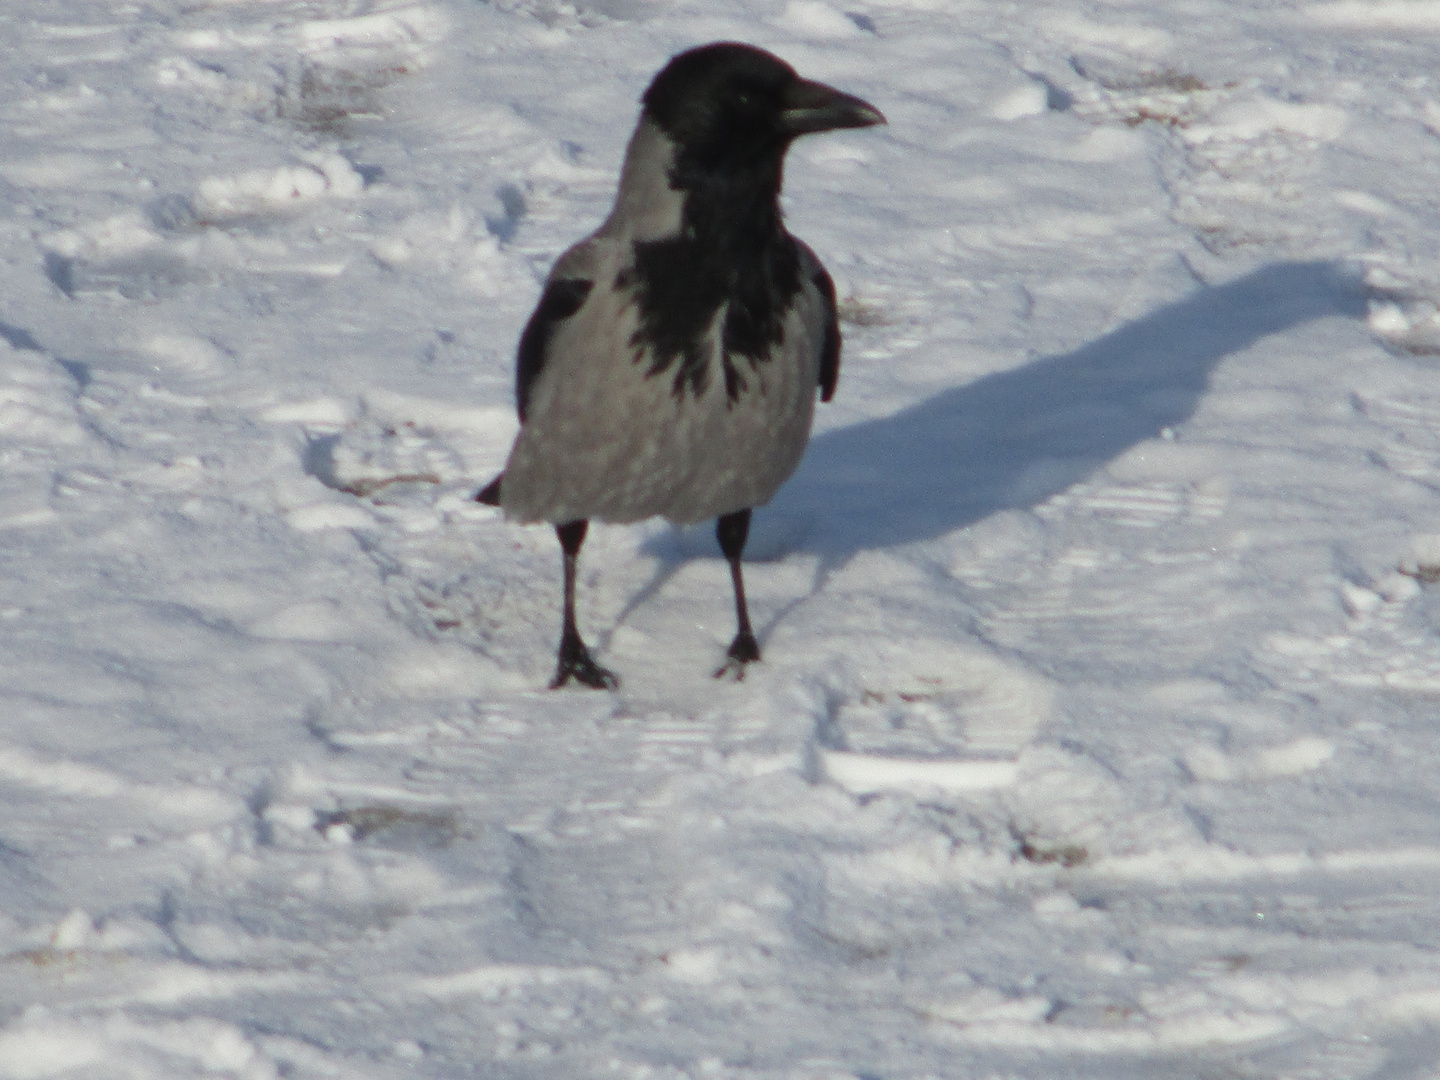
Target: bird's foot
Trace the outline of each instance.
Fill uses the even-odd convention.
[[[737,682],[743,680],[747,664],[760,661],[761,656],[758,644],[752,632],[742,631],[736,635],[727,652],[727,661],[714,674],[714,678],[731,678]]]
[[[549,688],[559,689],[568,683],[572,678],[581,684],[592,689],[613,690],[618,687],[618,677],[612,672],[596,663],[581,639],[577,638],[562,640],[559,653],[557,671]]]

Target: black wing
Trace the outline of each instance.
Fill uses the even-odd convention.
[[[549,341],[556,326],[576,313],[583,304],[593,287],[594,281],[581,279],[558,279],[548,283],[536,308],[520,337],[517,354],[516,398],[519,419],[525,422],[531,389],[544,368]]]
[[[838,380],[840,362],[841,340],[834,283],[827,271],[820,266],[812,279],[820,292],[823,302],[825,324],[823,330],[821,359],[819,371],[819,383],[822,401],[828,402],[834,394]]]

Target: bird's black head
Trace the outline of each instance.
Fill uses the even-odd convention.
[[[790,142],[801,134],[885,123],[883,115],[868,103],[823,84],[802,79],[791,66],[768,52],[739,43],[715,43],[676,55],[656,77],[642,98],[647,114],[676,143],[684,163],[705,169],[750,168],[764,160],[779,162]]]

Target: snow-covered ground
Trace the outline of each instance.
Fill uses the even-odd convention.
[[[0,1076],[11,1078],[450,1078],[1419,1080],[1440,1075],[1440,7],[1436,0],[943,2],[939,0],[134,0],[13,0],[0,9]],[[500,467],[512,436],[512,347],[551,259],[604,216],[643,86],[674,51],[727,37],[755,42],[885,110],[889,127],[803,140],[788,167],[788,220],[833,270],[846,315],[843,377],[799,474],[756,519],[748,578],[766,660],[738,685],[710,678],[733,629],[727,577],[710,529],[595,528],[583,554],[581,623],[621,690],[546,692],[558,627],[558,549],[549,529],[513,527],[469,498]]]

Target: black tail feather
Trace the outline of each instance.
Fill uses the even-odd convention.
[[[504,476],[503,472],[474,496],[475,501],[486,505],[499,507],[501,499],[501,486]]]

